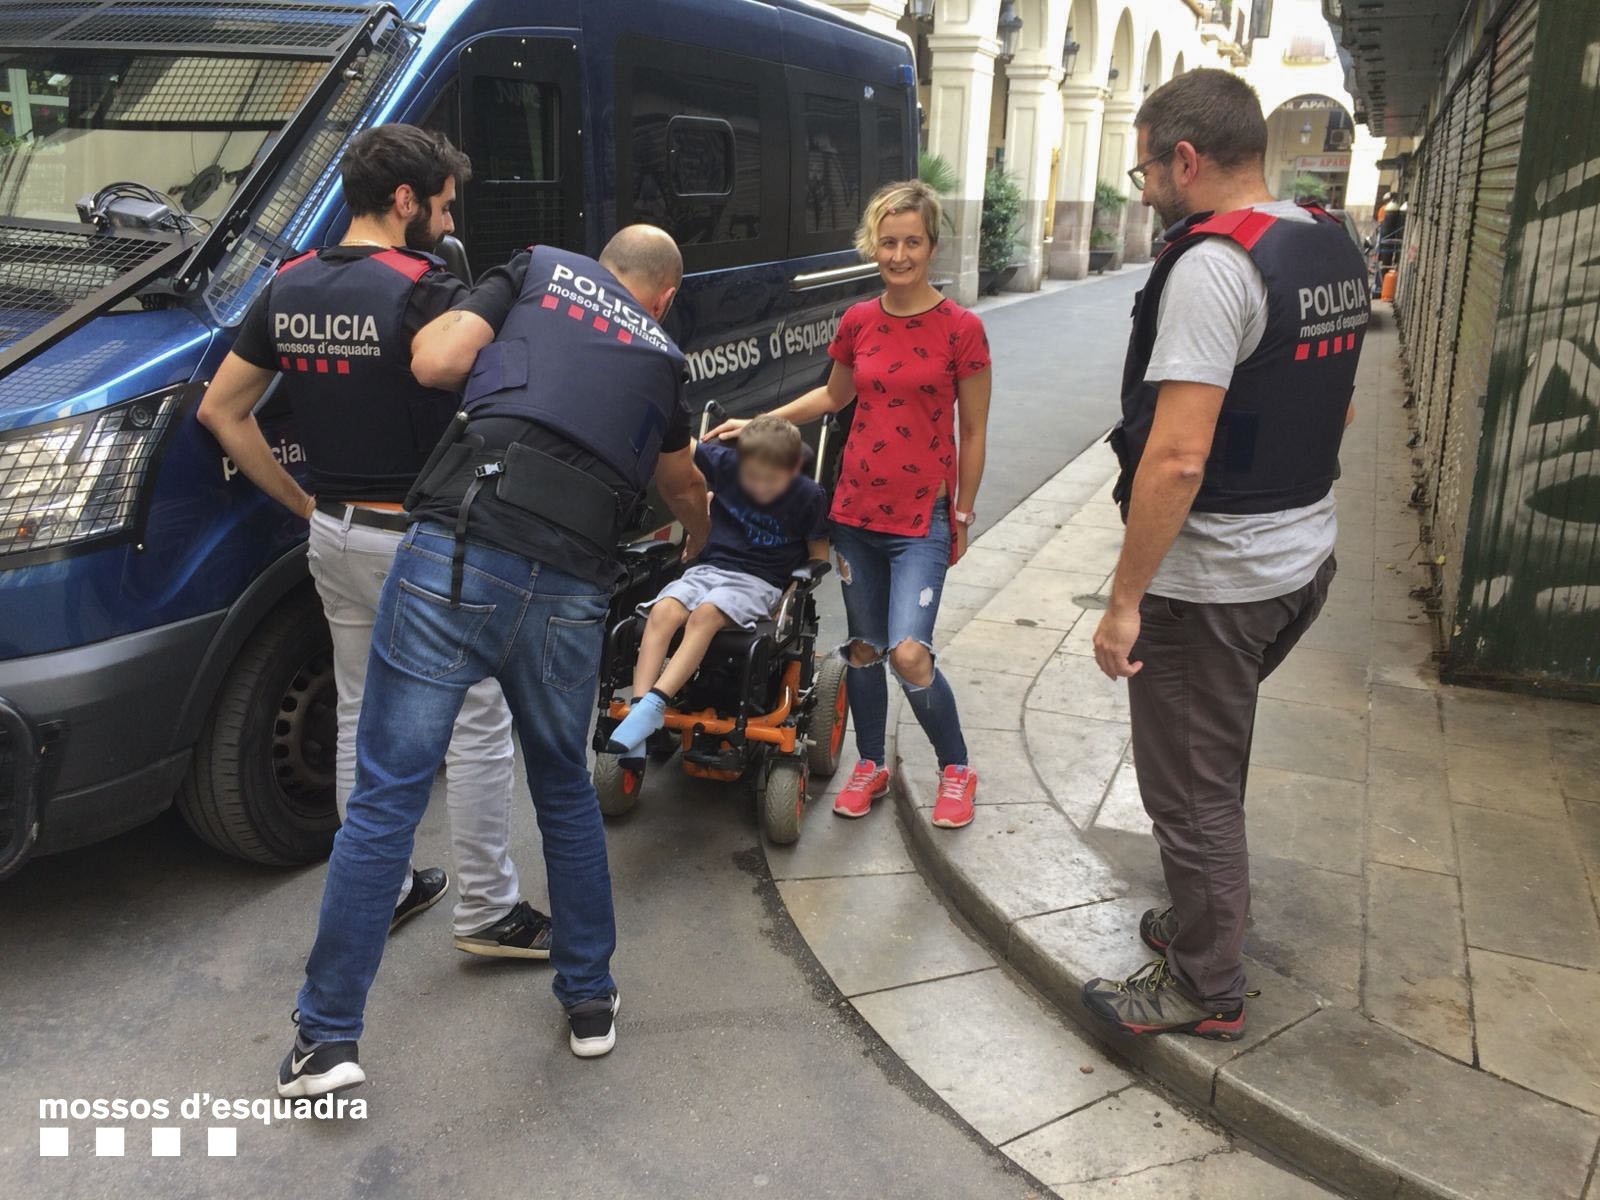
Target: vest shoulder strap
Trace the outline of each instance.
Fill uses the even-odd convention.
[[[1246,208],[1226,213],[1216,214],[1197,224],[1187,232],[1190,237],[1206,235],[1222,236],[1234,241],[1247,251],[1253,248],[1262,236],[1277,220],[1277,216],[1252,208]]]
[[[283,261],[278,267],[275,274],[280,274],[316,256],[316,250],[308,250]]]
[[[434,268],[434,263],[428,256],[396,248],[380,251],[370,256],[372,261],[377,262],[407,277],[414,283]]]

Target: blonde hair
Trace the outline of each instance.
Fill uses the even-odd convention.
[[[879,226],[887,216],[915,210],[921,217],[931,246],[937,247],[941,222],[941,206],[938,194],[930,185],[918,178],[885,184],[873,194],[866,207],[856,233],[855,244],[857,251],[864,260],[871,261],[876,257]]]
[[[753,418],[741,431],[737,440],[737,452],[741,460],[748,458],[786,470],[796,469],[803,461],[803,440],[798,426],[769,412]]]

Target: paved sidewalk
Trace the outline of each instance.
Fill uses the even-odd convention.
[[[1600,1131],[1600,987],[1600,712],[1592,707],[1438,685],[1428,620],[1410,591],[1423,583],[1402,392],[1392,322],[1380,320],[1365,348],[1340,492],[1339,576],[1323,617],[1262,693],[1249,796],[1254,891],[1250,979],[1264,994],[1250,1006],[1250,1034],[1235,1045],[1176,1038],[1118,1042],[1123,1053],[1229,1125],[1356,1196],[1600,1197],[1592,1176]],[[955,836],[927,825],[934,763],[919,730],[902,727],[899,801],[918,860],[985,938],[1075,1019],[1083,978],[1132,970],[1148,955],[1136,940],[1137,914],[1161,895],[1160,871],[1127,756],[1126,692],[1096,671],[1089,644],[1122,535],[1109,495],[1111,455],[1095,446],[985,535],[953,574],[941,615],[943,664],[957,691],[983,787],[977,824]]]

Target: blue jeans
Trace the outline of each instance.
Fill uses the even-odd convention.
[[[394,904],[411,859],[414,838],[468,688],[489,676],[498,679],[514,717],[543,842],[553,922],[554,992],[566,1006],[605,994],[614,986],[608,967],[615,947],[614,913],[603,828],[586,753],[609,597],[593,584],[524,558],[475,543],[468,546],[460,605],[450,605],[452,536],[436,525],[414,524],[400,546],[380,597],[357,736],[356,782],[330,860],[317,933],[298,1000],[303,1036],[314,1041],[354,1040],[362,1033],[365,1001],[383,954]]]
[[[845,660],[850,666],[847,691],[859,756],[881,765],[885,762],[888,692],[883,655],[905,641],[918,643],[933,653],[933,633],[949,562],[951,535],[947,503],[935,502],[925,535],[899,535],[837,524],[831,530],[846,611],[849,641],[870,645],[880,657],[864,666],[851,662],[846,646]],[[966,764],[968,756],[953,691],[936,665],[932,681],[922,687],[901,679],[901,685],[916,717],[935,750],[940,767]]]

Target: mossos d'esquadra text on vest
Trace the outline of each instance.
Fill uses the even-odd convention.
[[[620,297],[609,293],[605,285],[585,275],[579,274],[566,264],[558,262],[554,267],[548,286],[550,293],[592,309],[614,322],[625,326],[636,336],[641,336],[664,349],[671,343],[657,325]]]
[[[354,313],[311,313],[278,311],[273,314],[273,338],[279,353],[349,357],[382,355],[377,321],[373,315]]]

